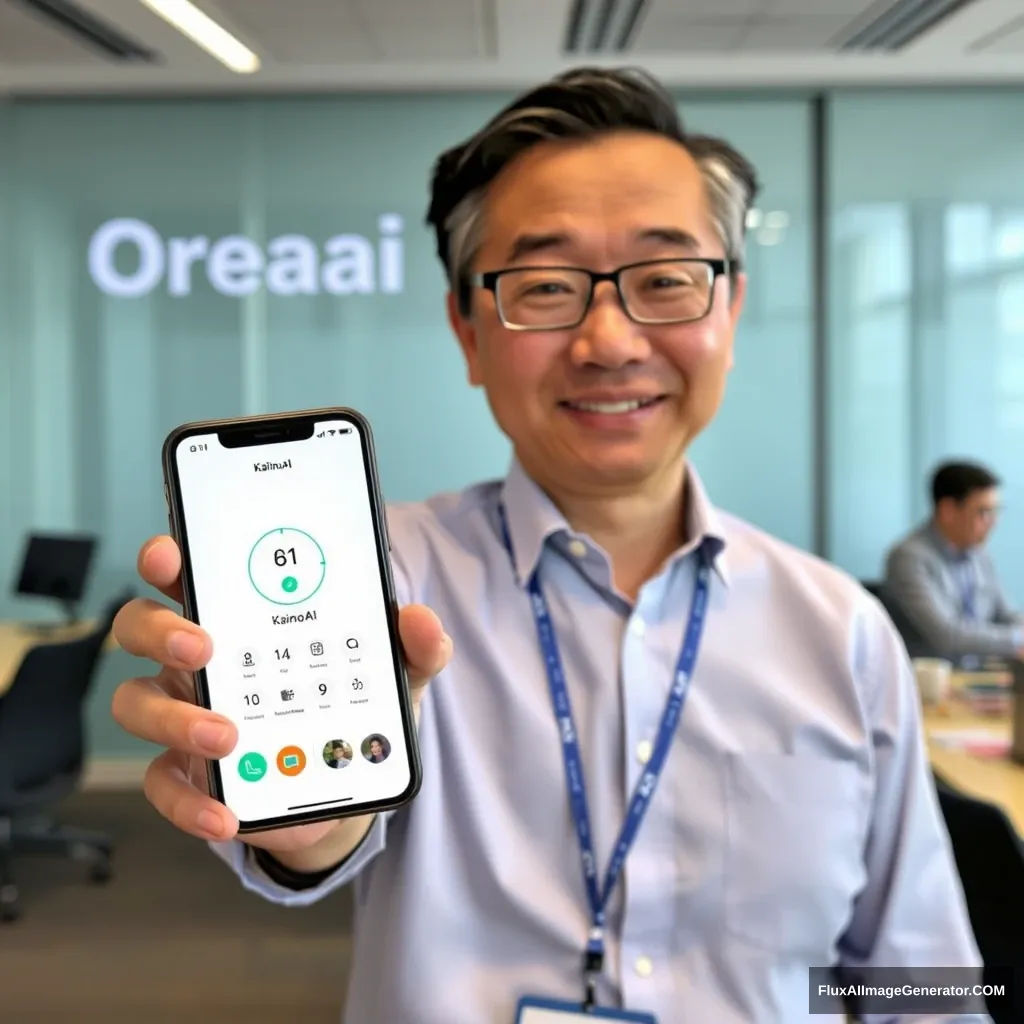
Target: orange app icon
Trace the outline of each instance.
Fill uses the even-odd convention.
[[[307,765],[306,757],[302,749],[296,746],[286,746],[280,750],[277,756],[277,766],[281,773],[287,776],[295,776],[301,773]]]

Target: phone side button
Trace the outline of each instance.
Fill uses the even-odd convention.
[[[167,514],[168,532],[169,536],[174,537],[173,519],[172,516],[170,499],[168,486],[165,483],[164,488],[165,503]]]

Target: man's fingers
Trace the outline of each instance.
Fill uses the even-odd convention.
[[[120,646],[131,654],[149,659],[169,667],[193,672],[206,664],[212,654],[212,643],[205,631],[168,608],[150,599],[141,598],[130,601],[119,610],[113,623],[113,633]]]
[[[399,617],[399,630],[408,668],[410,684],[413,688],[422,687],[448,664],[452,655],[453,645],[436,614],[424,605],[410,605],[401,609]]]
[[[186,760],[179,752],[167,751],[151,763],[144,777],[144,792],[147,798],[162,815],[181,830],[206,840],[227,840],[236,836],[238,825],[237,818],[224,806],[191,784]]]
[[[162,592],[168,597],[180,605],[182,601],[182,593],[180,581],[181,563],[180,552],[176,543],[170,536],[160,535],[148,540],[140,550],[137,562],[137,568],[140,575],[145,581]]]
[[[229,720],[213,712],[170,696],[155,678],[135,678],[122,683],[115,691],[112,702],[112,716],[129,733],[145,741],[198,757],[218,759],[228,755],[234,748],[238,741],[237,729]]]

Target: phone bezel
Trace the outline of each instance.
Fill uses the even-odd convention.
[[[415,718],[398,626],[398,603],[393,579],[384,502],[380,487],[371,428],[367,419],[356,410],[346,407],[331,407],[274,414],[192,422],[179,425],[167,435],[162,447],[162,461],[170,531],[180,548],[182,560],[181,578],[184,616],[199,625],[187,530],[176,458],[177,447],[191,436],[227,432],[291,431],[302,438],[311,436],[316,423],[339,421],[356,426],[360,438],[381,580],[384,590],[395,684],[398,689],[404,739],[411,776],[408,788],[393,799],[344,805],[251,821],[239,821],[238,833],[243,835],[323,821],[374,814],[405,806],[416,797],[422,782],[422,767]],[[211,794],[226,806],[219,760],[207,760],[207,771]],[[206,668],[193,674],[197,702],[206,709],[211,706]]]

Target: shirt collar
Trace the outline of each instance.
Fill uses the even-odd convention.
[[[568,539],[590,540],[571,528],[564,517],[551,500],[527,473],[518,460],[514,459],[501,488],[501,499],[504,505],[514,554],[514,569],[520,586],[525,586],[535,570],[545,544],[550,537],[563,532]],[[685,557],[705,541],[709,544],[715,570],[722,582],[728,585],[729,577],[725,554],[726,538],[720,516],[710,501],[702,482],[692,465],[687,462],[685,487],[688,498],[686,512],[686,541],[673,556],[673,560]]]
[[[957,548],[944,537],[934,521],[928,521],[927,530],[933,543],[939,551],[947,560],[955,562],[965,562],[970,560],[972,554],[971,550],[965,551]]]

